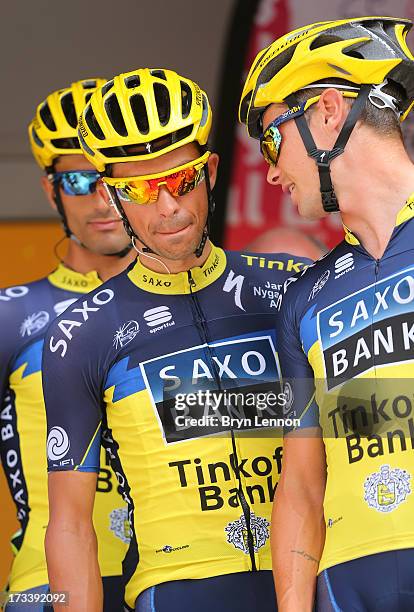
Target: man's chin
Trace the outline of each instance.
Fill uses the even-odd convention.
[[[95,255],[102,256],[116,256],[123,252],[128,252],[131,242],[123,242],[118,244],[98,244],[100,245],[82,243],[84,247],[91,253]]]

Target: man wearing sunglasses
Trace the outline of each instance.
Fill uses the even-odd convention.
[[[43,610],[50,598],[44,544],[45,531],[48,519],[47,480],[44,446],[46,435],[46,419],[41,387],[41,351],[48,323],[82,295],[99,286],[105,280],[124,269],[133,257],[121,222],[96,189],[99,174],[82,154],[77,136],[77,117],[97,85],[101,85],[106,81],[91,79],[77,82],[48,96],[37,108],[36,116],[28,128],[33,155],[45,173],[42,184],[50,203],[59,213],[66,236],[70,238],[64,261],[47,277],[28,285],[8,288],[0,292],[0,397],[2,406],[0,447],[1,457],[21,527],[11,540],[15,555],[9,579],[10,598],[6,610]],[[99,561],[105,589],[105,611],[123,610],[123,590],[120,577],[128,536],[126,525],[126,507],[117,491],[117,482],[103,451],[93,518],[99,542]],[[65,441],[58,431],[55,445],[57,455]],[[62,559],[67,552],[61,549]]]
[[[301,419],[301,426],[289,431],[284,441],[284,462],[273,515],[273,553],[279,611],[312,612],[317,591],[316,610],[379,610],[401,612],[414,610],[414,494],[413,416],[414,282],[413,224],[414,210],[414,167],[403,144],[400,126],[414,104],[414,59],[405,41],[412,22],[390,17],[366,17],[312,24],[291,32],[260,52],[248,76],[241,99],[240,119],[258,141],[269,166],[267,181],[289,192],[301,214],[311,219],[340,211],[346,238],[327,255],[287,284],[278,323],[282,377],[293,390],[292,412]]]
[[[101,594],[96,575],[96,555],[90,517],[99,462],[94,439],[102,434],[129,509],[132,539],[123,565],[128,609],[142,611],[219,612],[275,611],[268,533],[271,503],[280,468],[282,450],[274,429],[266,431],[264,417],[283,416],[284,394],[273,394],[278,371],[274,317],[281,284],[289,275],[304,268],[306,260],[283,254],[227,253],[211,244],[208,232],[214,209],[213,192],[219,157],[206,148],[213,115],[206,95],[196,83],[171,71],[142,69],[115,77],[97,91],[86,106],[79,122],[79,136],[85,155],[101,174],[107,199],[118,212],[139,255],[135,265],[90,295],[82,308],[69,308],[50,328],[44,351],[44,383],[49,435],[61,429],[70,442],[59,461],[49,454],[49,487],[51,514],[46,540],[49,573],[53,589],[70,591],[69,611],[82,609],[86,600],[90,611],[100,611]],[[62,544],[70,551],[64,562],[70,570],[64,575],[59,550]],[[62,539],[62,513],[64,509],[69,530]],[[274,397],[266,395],[270,386]]]

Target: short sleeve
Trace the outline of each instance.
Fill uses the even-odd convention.
[[[96,359],[93,342],[89,342],[85,334],[69,340],[62,332],[62,320],[56,320],[49,329],[44,343],[42,363],[42,378],[47,420],[47,449],[48,471],[61,471],[72,470],[98,472],[101,438],[102,411],[99,395],[99,369]],[[68,327],[63,320],[66,331]]]
[[[302,345],[300,331],[300,314],[297,309],[294,293],[295,285],[292,290],[288,289],[283,298],[277,322],[278,351],[284,392],[287,402],[285,409],[286,434],[294,429],[319,426],[319,412],[315,397],[314,372],[310,365],[306,354]]]

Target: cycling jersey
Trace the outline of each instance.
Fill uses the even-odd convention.
[[[80,295],[98,287],[102,284],[95,271],[82,275],[61,265],[47,277],[24,286],[11,287],[0,291],[0,449],[1,459],[16,508],[21,529],[12,537],[12,547],[16,555],[11,570],[9,586],[12,591],[22,591],[47,583],[48,579],[44,548],[45,531],[48,521],[47,469],[45,448],[46,434],[46,418],[41,383],[41,356],[45,333],[49,322],[77,300]],[[127,514],[125,505],[117,490],[117,481],[102,450],[101,458],[102,466],[99,476],[94,514],[94,521],[99,541],[99,562],[103,576],[119,575],[128,540]]]
[[[228,253],[213,247],[204,265],[178,274],[159,274],[144,267],[140,261],[93,292],[51,325],[45,345],[43,376],[49,435],[49,470],[98,470],[97,441],[101,430],[129,508],[133,536],[124,564],[127,603],[132,609],[141,591],[166,581],[208,577],[271,567],[268,529],[273,495],[280,470],[281,444],[273,431],[266,435],[255,422],[255,416],[271,418],[272,410],[247,403],[247,396],[269,385],[274,388],[279,376],[274,325],[276,306],[281,282],[308,262],[295,260],[290,256]],[[243,395],[243,403],[235,405],[229,393],[237,391]],[[200,398],[195,397],[199,390],[206,394]]]
[[[287,291],[282,300],[279,346],[282,376],[291,387],[290,416],[301,417],[301,428],[321,426],[326,451],[327,479],[324,503],[326,539],[319,570],[359,557],[389,550],[414,547],[414,503],[412,475],[414,471],[414,434],[412,380],[414,373],[414,251],[413,237],[414,198],[412,196],[400,211],[388,246],[380,260],[373,259],[347,227],[345,240],[291,283],[286,283]]]

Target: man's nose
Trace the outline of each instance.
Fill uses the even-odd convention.
[[[267,174],[267,179],[268,183],[272,185],[276,185],[279,183],[280,175],[280,170],[278,166],[278,165],[274,166],[269,166]]]
[[[96,190],[94,196],[94,202],[96,206],[104,206],[106,207],[111,206],[112,203],[110,194],[109,193],[109,188],[103,183],[102,179],[99,179],[96,186]]]
[[[163,216],[168,217],[174,215],[178,211],[179,207],[178,198],[171,195],[166,185],[161,184],[159,187],[159,191],[158,198],[156,202],[157,208],[159,213]]]

